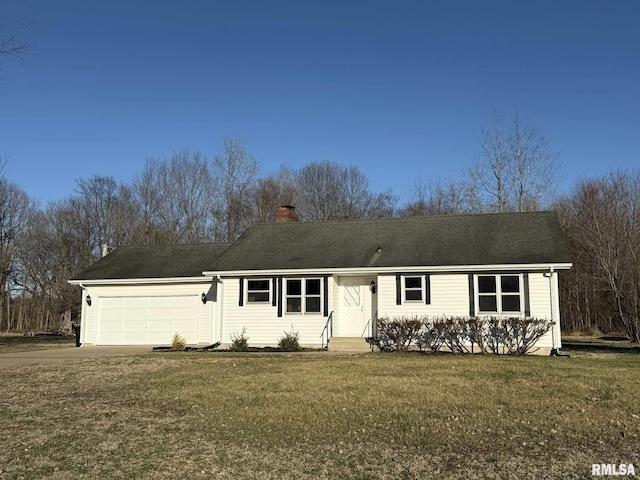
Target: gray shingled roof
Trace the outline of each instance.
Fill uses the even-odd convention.
[[[264,271],[290,269],[307,269],[381,267],[446,266],[517,264],[571,263],[564,233],[554,212],[518,213],[421,217],[305,223],[253,224],[235,243],[187,245],[119,247],[71,280],[85,280],[186,277],[198,277],[205,271],[222,272],[251,270]]]
[[[218,268],[217,260],[220,256],[230,245],[229,243],[215,243],[213,244],[177,245],[149,246],[126,246],[118,248],[89,267],[71,280],[133,279],[140,278],[200,277],[204,270],[214,270]]]
[[[257,224],[250,227],[222,256],[215,271],[303,269],[377,267],[444,266],[512,264],[570,263],[564,233],[554,212],[519,213],[443,216],[307,223]]]

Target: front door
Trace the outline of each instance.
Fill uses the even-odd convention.
[[[340,322],[339,323],[338,335],[344,337],[361,337],[365,328],[365,281],[364,277],[342,277],[340,280],[340,292],[341,300],[339,315]]]

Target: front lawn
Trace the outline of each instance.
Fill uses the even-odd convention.
[[[274,478],[589,478],[592,463],[632,463],[640,471],[640,381],[639,356],[626,354],[580,355],[574,358],[381,354],[342,356],[323,354],[212,354],[195,353],[162,353],[0,370],[1,406],[0,479],[17,478]]]
[[[5,353],[19,352],[50,349],[71,347],[75,346],[75,335],[40,334],[31,336],[27,336],[20,334],[2,334],[0,337],[0,354]]]

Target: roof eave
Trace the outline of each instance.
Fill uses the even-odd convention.
[[[152,284],[181,283],[205,283],[211,280],[204,276],[199,276],[197,277],[169,277],[147,278],[115,279],[102,279],[86,280],[72,279],[67,282],[72,285],[77,285],[82,287],[86,285],[129,285]]]
[[[572,263],[537,263],[533,264],[501,264],[479,265],[433,266],[410,266],[376,267],[334,268],[281,269],[262,270],[203,271],[205,278],[246,276],[259,275],[313,275],[328,274],[332,275],[377,274],[404,272],[408,273],[417,272],[429,272],[433,273],[483,271],[545,271],[564,270],[572,268]]]

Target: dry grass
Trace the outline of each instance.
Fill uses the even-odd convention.
[[[0,478],[273,478],[588,478],[592,463],[632,463],[640,468],[640,397],[636,391],[640,378],[637,355],[608,354],[598,359],[586,353],[573,358],[371,354],[358,356],[255,354],[158,353],[144,356],[88,360],[76,365],[66,364],[31,366],[0,372],[0,420],[3,432],[0,442]]]
[[[75,346],[75,336],[64,335],[41,335],[27,336],[20,334],[4,334],[0,336],[0,354],[17,352],[63,348]]]

